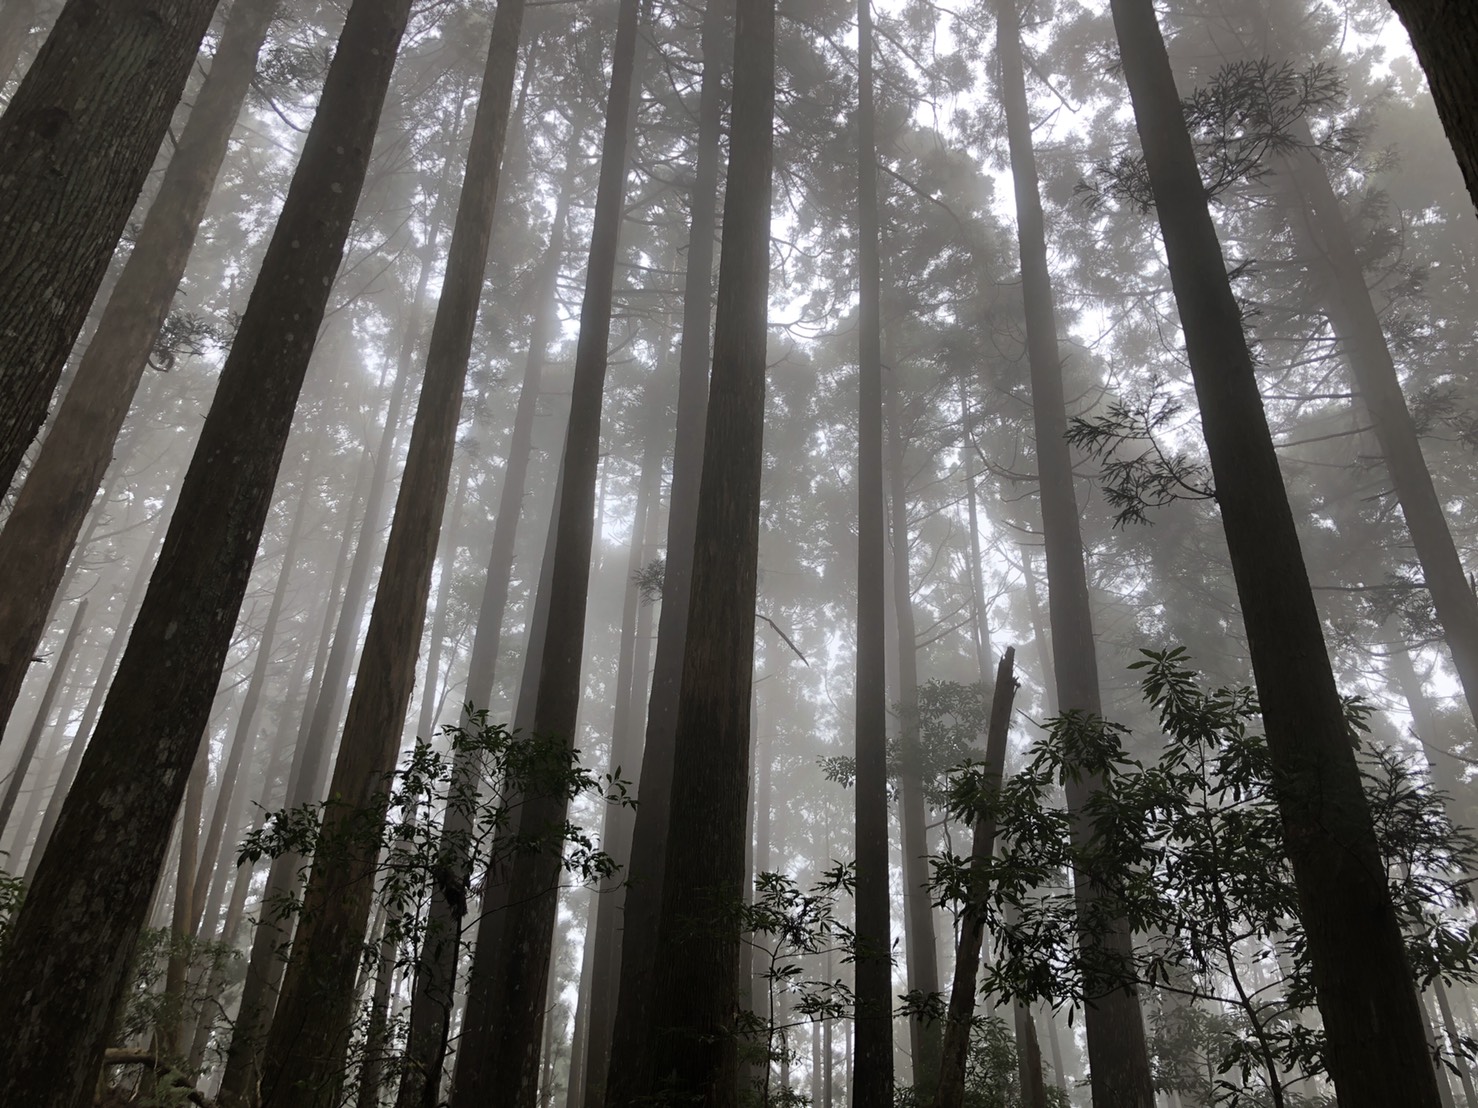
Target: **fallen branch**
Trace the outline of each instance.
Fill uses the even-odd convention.
[[[113,1048],[105,1051],[103,1062],[104,1067],[113,1066],[140,1065],[150,1067],[160,1076],[173,1075],[172,1086],[185,1092],[186,1099],[202,1108],[215,1108],[214,1104],[202,1093],[188,1082],[182,1072],[158,1055],[147,1050]]]

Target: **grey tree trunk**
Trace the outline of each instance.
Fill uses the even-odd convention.
[[[1478,25],[1472,17],[1471,9],[1459,0],[1391,0],[1391,5],[1406,27],[1419,60],[1426,73],[1433,98],[1476,207],[1478,203],[1478,113],[1473,110],[1478,101]]]
[[[26,45],[34,25],[38,6],[37,0],[6,0],[0,7],[0,89],[4,86],[11,76]]]
[[[51,32],[0,119],[0,490],[9,490],[24,453],[41,428],[65,362],[83,324],[175,110],[217,0],[68,0]]]
[[[879,239],[873,74],[873,42],[870,0],[858,0],[858,134],[859,402],[857,637],[855,686],[856,824],[856,954],[854,966],[856,1050],[852,1103],[858,1108],[889,1108],[893,1102],[893,1008],[891,964],[886,729],[887,701],[885,600],[886,596]]]
[[[145,917],[239,612],[303,379],[351,225],[411,0],[355,0],[334,56],[313,125],[191,462],[153,577],[94,734],[0,964],[0,1022],[10,1030],[0,1048],[0,1103],[83,1106],[106,1043],[107,1021],[125,985],[128,958]]]
[[[1112,0],[1112,10],[1185,338],[1220,509],[1248,638],[1288,853],[1296,880],[1318,1002],[1328,1039],[1326,1062],[1339,1099],[1344,1108],[1397,1104],[1436,1108],[1440,1099],[1425,1045],[1420,1009],[1315,604],[1248,349],[1151,0]]]
[[[620,0],[590,251],[575,359],[571,407],[561,469],[561,488],[555,524],[547,615],[530,730],[537,735],[558,736],[573,750],[581,685],[585,616],[591,566],[602,403],[608,358],[613,289],[625,195],[640,8],[639,0]],[[537,1097],[546,990],[556,916],[560,849],[550,848],[516,854],[509,867],[505,909],[484,916],[477,939],[487,976],[470,980],[458,1067],[450,1101],[454,1108],[482,1105],[494,1096],[516,1108],[531,1108]],[[517,834],[562,841],[568,796],[535,791],[521,798]]]
[[[502,0],[496,12],[444,280],[429,345],[426,369],[380,579],[330,786],[323,833],[330,839],[372,810],[383,816],[389,774],[393,771],[414,682],[432,569],[447,493],[472,339],[481,300],[518,58],[523,12],[522,0]],[[335,1105],[354,1018],[354,976],[369,919],[378,849],[351,847],[333,867],[315,866],[304,899],[304,906],[267,1043],[262,1086],[263,1104],[290,1106]]]
[[[670,822],[678,832],[668,837],[646,1041],[635,1071],[644,1079],[633,1100],[670,1096],[720,1108],[737,1105],[736,994],[740,934],[731,908],[743,895],[764,422],[775,82],[775,6],[772,0],[740,0],[737,6],[730,158],[714,336],[714,350],[692,564],[691,591],[676,720]]]
[[[1048,612],[1054,649],[1054,678],[1060,710],[1102,714],[1092,619],[1070,454],[1066,440],[1067,418],[1052,285],[1047,262],[1044,226],[1021,55],[1017,0],[998,0],[998,53],[1012,167],[1027,334],[1040,499],[1047,558]],[[1143,1021],[1136,990],[1112,973],[1087,975],[1084,1020],[1088,1046],[1094,1108],[1154,1108],[1154,1094]],[[1103,935],[1086,923],[1103,915],[1094,905],[1103,892],[1081,873],[1073,884],[1081,921],[1080,945],[1093,952],[1091,962],[1128,960],[1132,942],[1127,924],[1119,920]],[[1066,796],[1073,811],[1082,812],[1091,801],[1097,782],[1089,775],[1070,780]],[[1089,830],[1080,819],[1073,830],[1079,846],[1086,846]]]

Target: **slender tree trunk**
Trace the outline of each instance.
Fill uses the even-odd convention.
[[[237,1015],[233,1023],[217,1100],[226,1108],[236,1108],[255,1099],[260,1069],[260,1054],[270,1022],[282,968],[281,949],[291,936],[291,921],[280,917],[274,908],[296,884],[303,859],[291,853],[278,856],[271,863],[248,956]],[[342,601],[341,587],[347,593],[347,576],[351,574],[351,551],[358,555],[357,545],[341,541],[314,658],[312,683],[304,701],[283,796],[283,806],[291,810],[320,799],[317,770],[328,753],[314,744],[312,725],[335,630],[334,616]],[[368,457],[362,461],[355,488],[344,511],[343,534],[349,534],[356,507],[365,497],[371,469]]]
[[[531,732],[560,738],[573,750],[581,684],[585,615],[591,568],[602,399],[607,366],[614,279],[624,203],[640,8],[638,0],[620,0],[587,276],[580,321],[553,549],[546,636],[543,642]],[[561,849],[548,844],[544,849],[517,854],[509,866],[506,909],[484,917],[477,943],[491,943],[490,975],[470,983],[461,1054],[451,1101],[454,1108],[480,1105],[496,1094],[515,1108],[529,1108],[536,1099],[548,972],[556,915]],[[526,793],[519,806],[518,835],[561,840],[567,807],[566,794]]]
[[[1049,613],[1055,657],[1055,685],[1061,709],[1102,714],[1095,645],[1071,460],[1066,439],[1067,419],[1052,286],[1047,261],[1044,224],[1024,82],[1017,0],[998,0],[998,55],[1015,194],[1042,515],[1048,566]],[[1085,982],[1087,1001],[1085,1015],[1094,1108],[1154,1108],[1154,1094],[1143,1022],[1136,990],[1114,974],[1090,974]],[[1080,873],[1074,883],[1080,921],[1080,945],[1093,952],[1090,961],[1128,962],[1133,944],[1126,922],[1117,919],[1107,930],[1090,922],[1104,915],[1095,904],[1103,893],[1093,881]],[[1073,811],[1081,814],[1096,792],[1097,781],[1088,776],[1071,779],[1066,796]],[[1074,834],[1078,847],[1087,847],[1091,829],[1082,818],[1075,820]]]
[[[83,1104],[105,1044],[106,1020],[126,984],[127,958],[144,918],[233,632],[304,376],[349,231],[411,0],[354,0],[301,158],[186,477],[153,577],[92,740],[0,963],[0,1024],[10,1029],[0,1049],[0,1103]]]
[[[521,391],[515,415],[481,601],[470,654],[464,702],[485,710],[491,700],[510,584],[518,524],[523,511],[537,402],[543,370],[555,327],[555,293],[564,250],[568,209],[575,190],[580,125],[574,124],[566,160],[565,176],[539,278],[535,313]],[[420,961],[416,969],[407,1042],[397,1097],[397,1108],[418,1108],[439,1092],[455,991],[461,925],[451,903],[439,888],[433,894]],[[456,820],[442,831],[447,847],[465,855],[466,828]],[[465,874],[468,865],[464,856],[446,860],[452,872]],[[461,763],[453,769],[459,775],[471,768]]]
[[[1313,978],[1327,1036],[1327,1066],[1343,1108],[1401,1104],[1434,1108],[1440,1100],[1426,1053],[1419,1006],[1315,605],[1252,364],[1151,0],[1112,0],[1112,11],[1168,258],[1247,635],[1275,778],[1276,793],[1307,935]]]
[[[378,1108],[380,1091],[384,1081],[385,1062],[390,1045],[387,1033],[392,980],[394,975],[397,955],[395,932],[399,919],[399,911],[394,911],[381,923],[373,990],[360,1070],[357,1097],[358,1108]]]
[[[1449,1050],[1452,1055],[1464,1093],[1464,1098],[1469,1108],[1478,1108],[1478,1093],[1475,1088],[1470,1065],[1465,1057],[1459,1052],[1458,1047],[1461,1041],[1461,1033],[1457,1025],[1445,983],[1439,978],[1432,982],[1444,1028],[1449,1044]]]
[[[891,446],[888,470],[891,510],[892,580],[899,681],[899,735],[902,754],[900,822],[903,857],[905,922],[910,991],[930,996],[940,993],[937,941],[934,928],[926,805],[920,768],[917,638],[912,596],[905,450],[896,376],[892,388],[885,389],[885,410]],[[937,1082],[943,1027],[936,1019],[911,1018],[910,1024],[914,1085],[924,1090],[932,1090]]]
[[[624,586],[625,594],[612,732],[611,772],[626,775],[641,761],[642,704],[646,700],[649,644],[642,635],[643,623],[650,632],[650,608],[644,603],[634,579],[645,563],[654,542],[663,463],[660,437],[649,428],[646,438]],[[626,891],[624,871],[613,884],[598,895],[594,930],[591,940],[595,954],[590,977],[589,1045],[586,1051],[584,1102],[586,1108],[604,1108],[619,977],[621,943],[617,920],[622,918]],[[633,809],[621,806],[606,806],[600,842],[622,867],[629,866],[634,817]],[[659,411],[655,395],[666,381],[648,387],[648,405]],[[667,350],[670,339],[670,327],[666,328],[658,349]]]
[[[228,755],[222,768],[211,820],[200,855],[205,861],[214,859],[220,847],[225,831],[228,813],[232,811],[241,765],[254,742],[256,716],[269,676],[275,640],[297,558],[304,520],[310,499],[309,490],[305,489],[294,512],[274,592],[257,647],[257,654],[242,703],[237,715]],[[213,873],[212,865],[202,864],[193,896],[194,914],[191,927],[192,935],[197,930],[204,907]]]
[[[953,981],[943,1039],[938,1088],[932,1108],[962,1108],[971,1031],[974,1023],[977,983],[983,945],[985,918],[981,902],[988,893],[982,871],[988,865],[994,851],[997,828],[993,814],[981,813],[974,822],[970,871],[970,898],[961,915]],[[1002,782],[1013,701],[1017,684],[1014,677],[1014,648],[1007,647],[996,671],[983,766],[990,795],[981,799],[992,801]],[[1018,1024],[1018,1053],[1025,1053]],[[1023,1081],[1024,1098],[1029,1086]]]
[[[725,31],[733,0],[706,0],[701,31],[702,62],[694,176],[689,198],[689,234],[684,288],[676,425],[662,596],[644,745],[640,761],[638,806],[633,828],[624,907],[617,1003],[611,1042],[591,1045],[610,1056],[608,1100],[626,1104],[644,1079],[625,1062],[639,1058],[651,1012],[650,978],[655,970],[656,921],[659,917],[668,826],[677,695],[685,654],[694,538],[703,453],[710,364],[710,330],[722,117]]]
[[[63,680],[83,623],[88,605],[87,598],[79,602],[66,635],[53,661],[51,675],[46,686],[17,761],[11,770],[4,794],[0,799],[0,838],[4,835],[44,730],[54,702]],[[17,855],[23,843],[17,841],[12,845]],[[33,787],[40,788],[42,783],[38,780]]]
[[[428,741],[435,739],[439,703],[445,692],[442,671],[442,660],[449,616],[451,587],[456,577],[456,561],[460,545],[460,532],[472,467],[468,464],[463,470],[451,507],[447,514],[445,528],[448,538],[440,557],[441,569],[427,655],[426,676],[416,734],[418,738]]]
[[[50,741],[46,744],[48,751],[44,764],[40,765],[25,805],[16,824],[11,850],[11,859],[18,861],[23,855],[27,844],[31,842],[39,824],[44,804],[54,790],[64,758],[64,748],[68,726],[90,684],[84,675],[85,671],[79,668],[71,682],[66,683],[65,694],[50,726]]]
[[[1478,112],[1473,111],[1478,98],[1478,29],[1468,5],[1458,0],[1391,0],[1391,5],[1406,27],[1416,54],[1425,72],[1441,121],[1450,141],[1474,203],[1478,207]]]
[[[184,1047],[183,1036],[185,1021],[184,1008],[188,969],[188,948],[192,939],[196,911],[193,899],[200,848],[200,833],[203,803],[209,768],[209,741],[202,743],[189,779],[180,818],[179,847],[170,929],[171,947],[167,963],[164,990],[163,1018],[155,1031],[155,1049],[166,1058],[178,1059]]]
[[[40,429],[65,362],[83,324],[172,117],[216,5],[216,0],[70,0],[0,119],[0,489],[9,489],[24,453]]]
[[[691,574],[691,591],[676,719],[670,825],[682,831],[668,836],[650,1008],[639,1100],[666,1094],[719,1108],[737,1105],[736,992],[740,933],[731,907],[743,897],[758,552],[763,456],[775,80],[775,6],[772,0],[738,0],[736,23],[730,161],[714,337],[714,350]]]
[[[323,833],[330,840],[373,810],[383,816],[387,776],[393,770],[414,681],[440,522],[444,511],[474,327],[480,305],[516,71],[523,14],[522,0],[502,0],[497,9],[441,295],[429,345],[426,370],[382,571],[330,788]],[[314,866],[267,1045],[262,1086],[263,1105],[336,1106],[343,1062],[354,1020],[353,980],[367,926],[379,851],[374,846],[352,846],[333,867]]]
[[[856,1057],[852,1104],[859,1108],[889,1108],[893,1102],[893,1046],[887,794],[886,704],[885,548],[879,239],[873,74],[873,42],[870,0],[858,0],[859,107],[857,113],[858,143],[859,391],[860,397],[856,689],[856,956],[854,964],[856,1007]]]
[[[87,745],[87,740],[100,710],[117,663],[127,642],[134,618],[140,606],[180,490],[177,485],[167,496],[153,535],[144,553],[121,612],[118,624],[98,672],[76,733],[69,747],[26,866],[25,879],[28,888],[33,882],[36,868],[44,853]]]
[[[280,0],[240,0],[233,4],[208,75],[199,92],[137,240],[42,445],[0,534],[0,723],[12,712],[31,655],[45,630],[47,616],[84,521],[113,455],[116,440],[145,370],[150,353],[181,280],[262,46]]]
[[[1297,205],[1288,218],[1324,285],[1326,310],[1372,424],[1395,489],[1429,591],[1471,714],[1478,721],[1478,602],[1456,548],[1397,375],[1396,368],[1341,207],[1323,167],[1312,151],[1313,140],[1302,120],[1294,128],[1296,144],[1286,157],[1289,188]]]
[[[596,955],[595,934],[601,897],[595,892],[590,892],[585,912],[586,926],[579,973],[577,980],[577,997],[575,1015],[572,1027],[571,1054],[564,1104],[566,1108],[580,1108],[585,1102],[586,1076],[591,1039],[589,1031],[592,1002],[592,980]]]
[[[4,86],[14,71],[34,25],[38,7],[37,0],[7,0],[0,8],[0,87]]]
[[[1022,1002],[1018,1001],[1013,1005],[1014,1025],[1016,1036],[1021,1102],[1023,1108],[1047,1108],[1046,1092],[1040,1047],[1030,1013]]]

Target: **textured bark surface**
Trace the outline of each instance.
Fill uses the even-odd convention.
[[[976,989],[984,937],[984,914],[975,904],[989,891],[974,883],[970,890],[973,903],[967,902],[961,914],[953,980],[944,1032],[937,1093],[933,1100],[933,1108],[959,1108],[963,1105],[971,1029],[975,1015]],[[1011,713],[1017,683],[1014,677],[1014,648],[1007,647],[996,672],[984,758],[984,768],[992,800],[1003,778]],[[971,882],[982,882],[978,871],[988,864],[994,850],[997,829],[994,818],[982,815],[974,822],[970,869]],[[1018,1053],[1024,1046],[1018,1037]]]
[[[268,29],[281,0],[243,0],[233,5],[218,47],[133,248],[43,442],[0,533],[0,727],[13,709],[29,660],[46,629],[46,619],[79,534],[113,454],[115,443],[183,274]]]
[[[127,961],[145,916],[239,613],[298,396],[353,217],[410,0],[356,0],[346,22],[303,153],[207,417],[149,587],[108,699],[0,966],[0,1024],[10,1029],[0,1049],[0,1104],[85,1105],[105,1043],[106,1023],[124,986]]]
[[[1066,441],[1067,417],[1052,286],[1047,259],[1044,224],[1023,72],[1017,0],[999,0],[997,47],[1015,194],[1040,499],[1047,562],[1048,614],[1054,647],[1054,678],[1060,710],[1102,714],[1094,634],[1070,452]],[[1115,980],[1094,980],[1091,976],[1084,982],[1088,994],[1084,1014],[1094,1108],[1153,1108],[1154,1098],[1143,1020],[1136,991]],[[1119,923],[1106,936],[1081,932],[1083,946],[1100,951],[1093,960],[1127,960],[1132,943],[1127,924]],[[1087,920],[1101,914],[1092,905],[1100,893],[1091,880],[1079,879],[1073,884],[1081,918]],[[1068,782],[1067,797],[1071,809],[1080,813],[1093,796],[1094,780],[1087,775]],[[1073,831],[1081,847],[1091,830],[1078,820]]]
[[[575,359],[572,395],[553,538],[545,629],[534,696],[520,700],[533,705],[530,731],[541,736],[558,736],[573,750],[579,698],[594,521],[602,404],[608,356],[614,280],[624,202],[640,6],[637,0],[623,0],[619,9],[589,259]],[[517,1108],[529,1108],[537,1098],[548,970],[556,915],[560,851],[552,847],[515,856],[509,868],[506,908],[484,916],[477,940],[487,976],[469,980],[468,1001],[451,1103],[457,1108],[482,1105],[494,1097]],[[568,796],[562,792],[525,794],[520,803],[518,834],[561,836]]]
[[[1440,1097],[1426,1051],[1421,1014],[1334,678],[1244,334],[1151,0],[1112,0],[1113,16],[1164,240],[1247,635],[1275,778],[1285,843],[1293,868],[1321,1014],[1326,1028],[1328,1071],[1344,1108],[1366,1108],[1394,1104],[1436,1108]]]
[[[707,0],[701,32],[702,63],[695,171],[689,202],[690,224],[684,285],[677,410],[662,598],[643,750],[640,757],[638,803],[628,867],[615,1016],[609,1043],[591,1039],[589,1073],[594,1075],[597,1055],[611,1059],[605,1070],[613,1101],[623,1104],[632,1094],[626,1080],[639,1081],[625,1061],[639,1057],[644,1030],[650,1019],[650,983],[655,964],[655,940],[668,827],[677,690],[681,677],[689,603],[693,540],[701,475],[710,365],[713,270],[723,106],[724,43],[733,0]],[[584,1108],[600,1108],[606,1090],[592,1087]]]
[[[383,804],[415,681],[416,662],[447,491],[473,333],[481,300],[516,70],[523,13],[522,0],[504,0],[497,7],[442,288],[428,350],[427,364],[385,557],[330,787],[323,832],[329,838]],[[304,907],[266,1047],[261,1094],[262,1105],[337,1105],[344,1060],[355,1018],[354,981],[368,924],[378,850],[352,848],[333,866],[315,866],[304,899]]]
[[[1478,208],[1478,23],[1470,0],[1391,0],[1391,6],[1405,25],[1418,58],[1425,72],[1441,121],[1450,141],[1474,203]]]
[[[852,1102],[858,1108],[889,1108],[893,1102],[893,1009],[889,867],[886,728],[887,708],[885,600],[886,596],[879,242],[872,45],[871,0],[859,0],[858,156],[859,382],[858,542],[856,688],[856,856],[855,1067]]]
[[[672,1096],[676,1102],[728,1108],[738,1103],[735,1021],[740,935],[733,908],[744,896],[757,570],[763,455],[775,80],[775,6],[772,0],[739,0],[736,10],[731,147],[702,472],[696,520],[689,610],[677,713],[670,817],[681,833],[668,835],[650,1012],[637,1101]]]
[[[65,362],[78,335],[173,114],[218,0],[68,0],[52,31],[0,119],[0,491],[10,488],[23,454],[40,429]]]

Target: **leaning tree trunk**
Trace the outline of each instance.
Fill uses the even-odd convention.
[[[1440,1098],[1427,1054],[1420,1009],[1320,623],[1248,349],[1151,0],[1112,0],[1113,16],[1164,241],[1247,635],[1275,778],[1275,790],[1307,935],[1313,978],[1327,1037],[1327,1068],[1344,1108],[1396,1104],[1436,1108]]]
[[[1452,146],[1474,204],[1478,207],[1478,25],[1470,5],[1460,0],[1391,0],[1391,5],[1406,27],[1419,61],[1426,73],[1439,116]]]
[[[871,0],[858,0],[859,58],[858,156],[859,382],[858,542],[856,688],[856,957],[854,965],[856,1004],[856,1057],[852,1103],[858,1108],[889,1108],[893,1102],[892,976],[887,796],[885,566],[879,228],[875,137]]]
[[[775,77],[775,6],[773,0],[738,0],[736,23],[730,157],[714,337],[714,350],[692,563],[691,592],[676,721],[670,820],[677,833],[668,836],[650,1007],[653,1016],[645,1031],[645,1060],[636,1067],[647,1083],[633,1099],[646,1103],[661,1097],[725,1108],[738,1104],[736,998],[740,935],[733,907],[743,899],[765,397]]]
[[[580,697],[586,601],[589,587],[602,402],[607,365],[615,270],[624,203],[640,8],[638,0],[622,0],[619,11],[586,283],[582,306],[555,528],[547,619],[530,730],[535,735],[559,736],[572,752]],[[567,795],[533,791],[520,800],[517,832],[546,844],[541,849],[515,855],[509,866],[506,909],[484,914],[478,937],[480,964],[488,973],[470,981],[452,1103],[455,1108],[484,1104],[495,1095],[516,1108],[530,1108],[537,1096],[548,968],[552,946]]]
[[[1422,570],[1422,574],[1467,701],[1470,716],[1478,721],[1478,602],[1459,555],[1403,393],[1387,340],[1368,288],[1350,230],[1326,172],[1312,150],[1313,140],[1302,120],[1295,125],[1295,145],[1284,161],[1297,207],[1288,218],[1321,280],[1328,317],[1371,421]]]
[[[576,149],[583,129],[574,124],[563,182],[535,292],[536,304],[519,400],[517,404],[477,621],[474,631],[463,701],[485,710],[491,700],[508,596],[519,520],[523,512],[538,396],[556,321],[555,294],[564,251],[568,210],[574,194],[579,161]],[[455,980],[462,924],[444,890],[434,888],[413,987],[411,1010],[396,1102],[399,1108],[417,1108],[439,1093],[455,991]],[[454,825],[443,829],[443,840],[461,852],[465,849],[467,829],[456,809],[448,815]],[[467,862],[463,856],[447,859],[451,872],[466,874]],[[467,767],[458,763],[454,771],[460,776]]]
[[[637,1060],[651,1011],[650,978],[655,969],[655,940],[668,828],[677,693],[683,666],[695,524],[702,464],[710,362],[710,330],[723,100],[723,44],[731,0],[706,0],[701,33],[702,63],[694,177],[689,197],[690,218],[683,309],[676,422],[662,596],[643,751],[640,758],[638,797],[627,876],[615,1014],[609,1041],[590,1040],[588,1072],[596,1073],[596,1059],[604,1058],[608,1089],[590,1089],[584,1108],[602,1108],[605,1098],[624,1104],[643,1080],[628,1064]]]
[[[65,362],[80,331],[175,110],[217,0],[68,0],[47,40],[0,118],[0,493],[10,488],[24,452],[40,429]]]
[[[0,1103],[81,1105],[90,1101],[90,1081],[105,1049],[106,1023],[126,984],[127,961],[145,917],[240,609],[297,400],[361,191],[386,90],[409,12],[410,0],[354,0],[301,158],[192,460],[149,588],[95,732],[0,964],[0,1024],[9,1029],[0,1051]]]
[[[268,29],[281,0],[239,0],[232,7],[215,54],[133,248],[0,535],[0,727],[13,709],[29,660],[46,628],[46,619],[84,521],[113,455],[116,440],[145,370],[153,346],[180,283]]]
[[[393,770],[411,694],[441,519],[444,511],[473,333],[481,300],[516,69],[524,6],[521,0],[502,0],[497,8],[441,294],[429,344],[425,374],[384,561],[323,818],[323,834],[330,842],[374,811],[383,818],[387,776]],[[314,866],[266,1048],[262,1088],[263,1104],[336,1106],[343,1065],[354,1022],[354,980],[368,923],[379,851],[377,845],[350,844],[345,856],[330,866]]]
[[[1071,460],[1066,440],[1067,418],[1051,278],[1047,262],[1044,225],[1025,89],[1016,0],[998,0],[998,55],[1015,194],[1041,507],[1048,571],[1048,605],[1054,651],[1056,693],[1062,709],[1102,714],[1094,636]],[[1154,1094],[1142,1016],[1135,988],[1115,973],[1088,974],[1084,1017],[1094,1108],[1153,1108]],[[1080,943],[1091,952],[1089,963],[1127,964],[1133,942],[1126,922],[1115,919],[1107,929],[1091,922],[1104,916],[1096,902],[1104,893],[1088,875],[1080,873],[1074,885],[1080,922]],[[1080,814],[1092,801],[1097,781],[1086,775],[1069,780],[1066,797],[1073,811]],[[1088,847],[1092,828],[1081,818],[1074,820],[1074,838],[1078,847]]]
[[[948,1004],[937,1091],[932,1108],[963,1108],[971,1030],[974,1023],[977,979],[979,973],[984,936],[985,916],[981,902],[987,894],[982,873],[993,855],[997,829],[994,814],[982,813],[974,821],[969,876],[969,897],[961,914],[953,982]],[[987,796],[981,798],[985,805],[993,801],[1003,779],[1011,712],[1017,684],[1014,677],[1014,648],[1007,647],[997,669],[991,706],[984,759]],[[1020,1039],[1018,1026],[1018,1052],[1026,1045]]]

